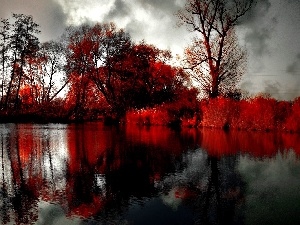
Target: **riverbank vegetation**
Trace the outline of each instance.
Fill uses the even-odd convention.
[[[93,120],[104,120],[107,124],[123,122],[144,125],[158,125],[200,127],[210,127],[228,129],[255,130],[279,130],[291,132],[300,132],[300,102],[299,97],[293,101],[279,101],[262,94],[255,97],[245,96],[238,86],[240,80],[246,70],[247,60],[246,50],[238,44],[235,28],[239,18],[250,9],[252,2],[234,5],[235,10],[219,1],[203,4],[195,0],[189,0],[183,10],[178,13],[179,20],[200,34],[198,39],[194,39],[191,45],[186,48],[181,66],[174,66],[171,52],[143,42],[135,43],[124,29],[118,29],[114,23],[81,25],[76,27],[68,27],[59,40],[40,43],[38,38],[39,26],[30,15],[13,14],[11,19],[1,19],[0,27],[0,122],[79,122]]]
[[[279,101],[269,97],[263,96],[258,96],[251,98],[238,100],[234,99],[221,97],[208,100],[202,100],[198,102],[193,109],[191,107],[189,112],[193,112],[176,117],[175,115],[180,115],[178,108],[169,105],[165,105],[155,108],[144,109],[139,111],[132,110],[128,112],[126,118],[127,122],[143,125],[178,125],[190,127],[200,127],[215,128],[227,130],[229,129],[242,130],[265,131],[275,131],[296,132],[300,132],[300,98],[297,98],[293,101]]]

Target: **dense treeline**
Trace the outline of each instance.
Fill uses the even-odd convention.
[[[2,121],[13,120],[39,120],[72,120],[79,121],[89,119],[95,119],[105,116],[117,120],[121,120],[129,109],[140,109],[146,107],[152,107],[165,103],[177,101],[183,93],[192,93],[195,99],[197,94],[194,89],[188,88],[189,79],[183,69],[172,66],[168,63],[171,59],[171,53],[165,50],[161,50],[144,42],[135,43],[131,40],[130,35],[123,30],[116,27],[113,23],[107,24],[83,25],[79,27],[69,27],[59,41],[52,41],[41,44],[37,36],[39,26],[34,22],[32,17],[21,14],[13,14],[12,20],[2,19],[0,28],[1,36],[1,99],[0,104],[2,117]],[[60,94],[63,90],[67,90],[65,95]]]
[[[106,24],[84,25],[77,27],[68,27],[65,32],[59,40],[42,43],[38,40],[39,26],[34,22],[32,17],[21,14],[13,14],[12,19],[2,19],[0,26],[0,116],[0,122],[56,122],[79,121],[101,119],[108,121],[123,121],[147,125],[179,125],[197,127],[214,127],[228,129],[257,130],[282,130],[292,132],[300,132],[300,102],[298,98],[293,101],[278,101],[269,97],[244,98],[237,86],[230,83],[230,88],[222,94],[209,98],[199,99],[200,89],[192,88],[191,81],[192,74],[184,69],[170,65],[171,57],[171,52],[157,48],[144,42],[137,43],[133,42],[129,34],[122,29],[118,29],[113,23]],[[226,79],[219,83],[226,86]],[[190,51],[190,47],[186,50],[187,58]]]

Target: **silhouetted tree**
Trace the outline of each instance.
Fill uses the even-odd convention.
[[[65,69],[66,60],[65,55],[65,48],[62,43],[55,41],[50,41],[48,42],[42,43],[40,47],[39,56],[42,60],[40,61],[40,65],[41,71],[38,77],[38,82],[42,85],[43,94],[42,98],[44,103],[48,103],[56,97],[68,83],[68,80],[66,76]]]
[[[8,57],[9,47],[9,42],[10,32],[9,34],[10,28],[10,24],[8,20],[9,19],[3,19],[1,20],[0,33],[0,48],[1,56],[0,54],[1,70],[1,106],[2,106],[4,98],[5,92],[5,88],[7,80],[7,74],[9,55]]]
[[[170,51],[161,50],[152,45],[151,46],[143,42],[138,44],[134,44],[127,56],[121,64],[119,69],[120,73],[120,78],[122,81],[122,95],[126,96],[124,105],[125,104],[130,108],[138,109],[146,107],[152,107],[161,103],[173,101],[177,90],[182,87],[185,80],[180,70],[167,64],[171,57]]]
[[[196,32],[199,36],[194,40],[192,45],[186,51],[186,67],[191,70],[192,76],[199,82],[202,89],[208,97],[213,98],[232,90],[236,85],[245,70],[245,52],[238,44],[234,29],[241,17],[251,8],[253,0],[187,0],[185,8],[178,13],[179,20],[182,24],[186,24],[191,32]]]
[[[10,40],[10,49],[12,54],[11,65],[12,66],[11,75],[8,86],[6,95],[5,104],[6,108],[10,100],[11,102],[12,89],[15,95],[14,104],[14,108],[17,109],[19,108],[19,93],[24,76],[24,68],[27,63],[29,58],[34,57],[39,47],[39,41],[36,36],[39,32],[38,27],[39,25],[34,22],[32,17],[22,14],[13,14],[14,22],[12,25]]]

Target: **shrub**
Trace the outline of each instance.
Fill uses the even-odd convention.
[[[126,113],[126,119],[125,119],[127,123],[132,123],[140,125],[168,125],[171,119],[170,118],[168,113],[166,109],[163,109],[163,107],[158,107],[160,108],[152,108],[137,110],[131,110]]]
[[[283,129],[290,132],[300,132],[300,97],[298,97],[298,98],[294,100],[291,107],[291,111],[286,120],[283,126]]]
[[[239,118],[237,119],[235,127],[245,130],[274,130],[275,128],[275,110],[276,100],[259,96],[255,98],[248,100],[242,100],[239,105],[240,105],[240,109]]]
[[[221,98],[212,99],[204,103],[202,103],[201,110],[202,108],[202,113],[203,115],[201,125],[205,127],[227,128],[231,125],[234,118],[238,116],[238,110],[236,101],[228,98],[219,97]]]

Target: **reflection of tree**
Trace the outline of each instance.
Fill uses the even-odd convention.
[[[69,214],[78,214],[85,217],[89,217],[99,211],[102,206],[103,197],[101,193],[98,192],[96,184],[96,173],[94,161],[92,162],[89,161],[89,154],[93,152],[93,154],[95,149],[89,149],[87,143],[92,143],[93,136],[88,134],[90,133],[86,131],[85,125],[79,124],[75,126],[75,130],[70,130],[69,139],[69,150],[71,155],[70,160],[68,167],[67,178],[67,187],[66,192],[68,200],[68,207],[70,211]]]
[[[243,199],[243,192],[244,184],[240,176],[235,172],[236,157],[229,157],[219,158],[211,156],[207,156],[207,165],[209,172],[207,179],[207,184],[205,189],[199,192],[198,189],[198,196],[195,202],[194,206],[199,213],[197,223],[202,224],[234,224],[236,223],[241,224],[242,222],[240,216],[238,213],[238,208]]]
[[[4,224],[8,223],[9,221],[9,207],[7,203],[8,203],[9,197],[8,192],[8,188],[6,182],[5,183],[6,175],[5,177],[6,172],[4,154],[5,149],[4,146],[5,141],[3,136],[1,133],[1,160],[2,178],[2,185],[1,189],[0,194],[2,201],[1,208],[0,206],[1,218],[1,223]]]
[[[209,166],[210,166],[211,171],[210,176],[208,179],[208,185],[206,195],[203,197],[205,198],[204,215],[210,215],[213,211],[215,222],[219,222],[218,219],[220,216],[220,182],[219,178],[220,174],[218,166],[218,159],[214,157],[208,157],[207,161]],[[204,220],[207,224],[209,221],[209,217],[207,216],[208,217],[204,216]]]
[[[92,128],[89,124],[74,125],[75,129],[70,129],[68,136],[69,151],[70,157],[68,168],[67,185],[68,206],[70,213],[87,217],[94,216],[101,220],[115,219],[129,208],[131,202],[138,198],[142,202],[144,198],[150,198],[158,194],[154,184],[155,180],[160,178],[164,173],[175,171],[174,160],[178,160],[183,144],[179,140],[172,136],[174,133],[166,133],[166,129],[156,133],[151,133],[151,138],[144,138],[148,135],[138,136],[134,136],[138,133],[129,133],[121,127],[100,127],[100,130],[94,124]],[[164,148],[160,146],[168,146],[169,140],[174,140],[168,147]],[[102,132],[108,128],[109,132]],[[155,140],[161,143],[152,143]],[[141,134],[145,134],[145,129]],[[153,138],[152,135],[158,135]]]
[[[9,223],[18,224],[29,224],[36,220],[38,216],[38,211],[37,204],[39,198],[43,199],[44,198],[53,200],[55,193],[55,183],[58,180],[55,180],[54,167],[52,159],[53,155],[51,147],[51,135],[43,130],[36,130],[36,126],[29,124],[16,125],[10,124],[5,126],[0,130],[1,166],[1,178],[0,195],[2,202],[0,209],[0,223],[3,224]],[[48,176],[47,171],[51,172]],[[48,166],[50,167],[48,171]]]
[[[21,146],[19,142],[20,136],[19,131],[17,125],[11,129],[11,133],[9,133],[5,139],[3,135],[1,137],[2,175],[2,188],[1,193],[3,197],[3,204],[1,210],[2,215],[1,219],[4,224],[10,222],[11,219],[17,224],[27,224],[31,222],[37,215],[37,208],[32,206],[36,203],[37,199],[36,189],[32,189],[26,179],[24,171],[24,165],[22,165],[20,153],[20,148]],[[14,218],[11,217],[12,214]],[[7,161],[5,160],[7,157]]]

